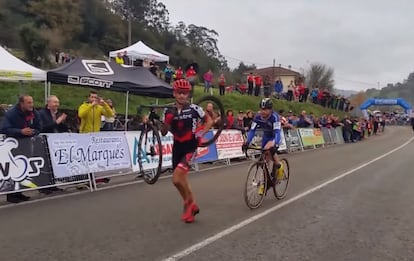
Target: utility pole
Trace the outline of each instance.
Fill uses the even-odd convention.
[[[273,81],[275,81],[275,57],[273,60],[273,64],[272,73]]]
[[[131,10],[130,4],[130,0],[128,0],[128,10],[127,8],[128,12],[128,46],[132,45],[131,44],[131,38],[132,30],[131,17],[131,13],[130,8]]]

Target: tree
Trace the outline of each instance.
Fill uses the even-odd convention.
[[[159,32],[167,31],[168,30],[170,25],[169,18],[169,13],[166,7],[163,3],[161,3],[156,0],[150,0],[149,2],[148,9],[145,11],[144,15],[144,19],[147,26]]]
[[[38,67],[44,65],[47,60],[47,51],[48,41],[42,37],[40,33],[31,25],[24,25],[19,32],[20,34],[22,45],[24,49],[26,58],[33,64]]]
[[[354,104],[358,106],[362,104],[367,98],[367,94],[366,96],[365,92],[359,92],[350,99],[351,103]]]
[[[51,48],[57,49],[71,40],[79,34],[82,28],[82,19],[80,16],[80,9],[79,0],[38,0],[28,2],[28,7],[27,9],[34,19],[37,27],[42,29],[42,34],[51,44]]]
[[[247,65],[242,62],[240,62],[238,67],[236,68],[232,71],[232,75],[233,79],[237,82],[244,82],[246,77],[242,75],[244,73],[251,70],[255,70],[256,68],[257,67],[253,64],[254,65]]]
[[[334,72],[333,68],[330,68],[323,64],[313,63],[307,72],[306,75],[306,83],[309,88],[313,88],[317,86],[320,88],[327,88],[331,91],[333,90],[334,84]]]

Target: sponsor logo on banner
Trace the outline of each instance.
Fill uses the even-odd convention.
[[[113,81],[98,79],[88,77],[72,76],[69,75],[68,78],[68,82],[69,84],[82,85],[97,87],[104,88],[109,88],[112,86],[113,82]]]
[[[0,142],[0,181],[9,180],[9,179],[15,182],[19,182],[24,180],[30,177],[35,177],[40,175],[40,171],[44,166],[45,163],[43,157],[31,157],[29,158],[24,155],[13,155],[12,150],[13,150],[19,147],[19,143],[16,139],[12,138],[6,138],[4,141]]]
[[[221,134],[219,136],[216,142],[217,153],[218,155],[218,159],[222,159],[233,158],[243,157],[245,155],[242,150],[242,146],[244,142],[243,136],[240,130],[223,130]]]
[[[92,134],[52,134],[48,135],[48,143],[55,177],[60,178],[91,173],[96,173],[113,170],[120,170],[130,168],[131,164],[127,141],[123,133],[113,132],[90,133]]]
[[[250,145],[250,146],[258,148],[261,148],[262,144],[263,130],[259,129],[257,129]],[[285,136],[283,129],[281,129],[280,132],[281,137],[281,141],[279,145],[279,151],[285,151],[287,150],[287,146]],[[258,152],[257,150],[256,154],[260,154],[259,150]],[[250,152],[248,153],[252,153],[254,152]]]
[[[301,137],[303,146],[310,146],[323,144],[325,143],[320,129],[304,128],[299,128],[298,131]]]
[[[33,78],[33,74],[31,72],[17,71],[12,71],[6,70],[8,71],[0,70],[0,79],[3,78],[9,79],[13,79],[24,78],[29,79]]]
[[[197,148],[197,152],[196,156],[194,160],[195,163],[200,163],[205,162],[214,161],[218,159],[217,152],[216,144],[214,143],[206,147],[201,147]],[[214,133],[212,131],[208,131],[203,138],[205,140],[209,140],[213,137]]]
[[[91,74],[96,75],[113,75],[114,73],[111,67],[108,62],[104,61],[96,60],[82,60],[82,63],[87,71]]]
[[[140,132],[128,132],[125,134],[129,145],[129,149],[131,154],[132,166],[133,171],[140,171],[139,162],[139,158],[141,155],[141,160],[144,170],[154,169],[158,166],[159,162],[159,158],[160,148],[157,146],[153,147],[157,156],[152,156],[147,153],[150,149],[150,144],[153,144],[152,139],[152,134],[148,132],[147,141],[147,148],[143,148],[138,146],[139,144]],[[169,133],[165,136],[161,136],[162,152],[162,167],[164,168],[172,166],[172,155],[173,137],[171,133]]]
[[[36,188],[51,184],[51,168],[48,160],[47,153],[46,142],[43,136],[33,136],[35,137],[20,138],[16,139],[11,137],[5,138],[0,143],[0,192],[17,191],[28,188]]]

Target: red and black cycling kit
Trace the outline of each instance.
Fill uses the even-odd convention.
[[[196,133],[199,121],[204,119],[207,116],[202,108],[194,104],[184,105],[180,113],[176,108],[167,108],[165,112],[165,123],[171,126],[170,130],[173,135],[174,140],[172,156],[173,169],[179,167],[187,171],[190,169],[189,162],[193,157],[196,151],[198,143],[196,136]]]

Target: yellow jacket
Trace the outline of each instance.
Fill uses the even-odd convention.
[[[124,62],[123,57],[118,57],[118,55],[115,59],[115,62],[118,64],[124,64]]]
[[[104,103],[102,107],[102,105],[98,105],[94,106],[90,103],[85,102],[79,107],[78,112],[78,116],[81,121],[79,131],[80,133],[99,132],[101,125],[101,116],[103,115],[107,117],[113,117],[114,113],[107,103]]]

